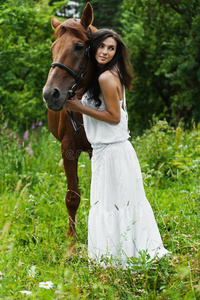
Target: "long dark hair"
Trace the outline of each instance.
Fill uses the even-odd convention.
[[[123,42],[119,36],[116,32],[110,29],[99,29],[94,33],[90,39],[90,55],[94,68],[94,75],[89,87],[90,92],[92,100],[93,98],[97,107],[101,105],[101,100],[99,99],[100,91],[100,87],[98,82],[98,78],[101,74],[107,70],[109,70],[112,72],[113,69],[116,68],[121,82],[128,90],[132,90],[132,82],[134,75],[134,71],[129,60],[130,55],[128,49]],[[96,53],[100,44],[108,37],[112,37],[117,43],[116,52],[112,60],[101,69],[98,68],[97,62],[95,58]]]

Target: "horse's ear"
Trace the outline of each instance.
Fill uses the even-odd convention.
[[[93,9],[90,3],[88,2],[85,7],[82,14],[80,22],[84,28],[85,26],[86,30],[89,26],[90,25],[92,24],[93,20]]]
[[[51,16],[51,24],[54,30],[55,29],[62,23],[55,18],[56,17]]]

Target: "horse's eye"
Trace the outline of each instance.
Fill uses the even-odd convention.
[[[84,45],[81,43],[76,43],[74,46],[74,51],[79,51],[83,49]]]

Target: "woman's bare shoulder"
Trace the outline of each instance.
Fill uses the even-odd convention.
[[[117,83],[118,79],[118,75],[117,77],[115,73],[110,71],[111,70],[108,70],[104,72],[99,76],[98,80],[99,80],[100,87],[102,84],[111,85],[109,84],[116,85],[118,82]]]

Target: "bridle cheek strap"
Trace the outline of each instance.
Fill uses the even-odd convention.
[[[76,72],[75,72],[70,68],[61,63],[57,62],[53,62],[50,67],[54,68],[56,66],[61,68],[68,72],[75,80],[76,83],[72,86],[68,92],[69,96],[68,99],[70,99],[75,95],[82,80],[87,72],[87,65],[89,57],[89,52],[90,46],[88,46],[85,50],[84,57],[81,64]],[[79,121],[74,118],[72,110],[71,112],[67,111],[71,119],[71,121],[75,131],[75,135],[83,126]],[[79,77],[78,75],[79,74],[81,70],[81,68],[82,70],[82,71]]]
[[[50,67],[54,68],[55,66],[59,67],[63,69],[71,75],[75,80],[76,84],[73,85],[69,91],[69,99],[73,97],[76,93],[81,82],[87,72],[87,65],[89,57],[89,52],[90,46],[88,46],[85,50],[84,57],[81,63],[81,64],[76,72],[75,72],[70,68],[61,63],[57,62],[53,62]],[[81,70],[82,69],[80,76],[78,76]]]

